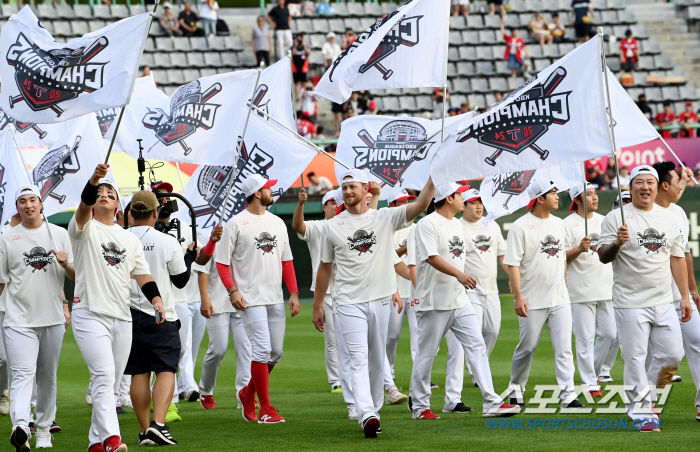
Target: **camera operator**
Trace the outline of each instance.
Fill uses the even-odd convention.
[[[148,306],[145,298],[133,279],[131,291],[131,311],[133,331],[132,347],[125,373],[132,376],[131,391],[132,404],[140,424],[139,444],[156,444],[160,445],[177,444],[170,434],[165,418],[173,394],[181,347],[179,334],[180,322],[175,311],[175,298],[172,287],[183,289],[189,280],[191,265],[197,254],[197,250],[191,242],[184,259],[179,242],[173,237],[155,229],[159,203],[154,193],[143,190],[132,196],[130,213],[134,226],[128,229],[142,242],[145,257],[161,290],[165,309],[165,322],[159,323],[160,318],[153,319],[154,313]],[[152,371],[156,376],[151,396],[150,381]],[[149,425],[151,397],[153,399],[153,420]]]

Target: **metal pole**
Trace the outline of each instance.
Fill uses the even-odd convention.
[[[441,139],[441,143],[444,142],[445,136],[445,121],[446,113],[447,91],[447,86],[446,82],[443,86],[443,111],[442,118]]]
[[[677,155],[667,143],[661,135],[659,135],[659,139],[661,139],[661,140],[666,147],[671,153],[678,162],[683,169],[684,171],[688,169],[687,168]],[[692,180],[697,184],[697,181],[694,176],[691,175]]]
[[[584,215],[584,220],[585,236],[588,237],[588,226],[587,222],[588,218],[587,197],[587,181],[586,177],[585,160],[583,163],[583,193]]]
[[[175,162],[179,177],[183,191],[185,190],[185,188],[179,165],[179,162]]]
[[[295,124],[297,120],[296,105],[296,93],[295,95],[296,86],[293,80],[293,74],[292,72],[291,83],[291,91],[293,116],[295,122]],[[292,69],[292,57],[291,50],[288,50],[288,54],[287,55],[290,60],[290,72]]]
[[[237,170],[238,162],[240,151],[243,146],[249,120],[253,107],[254,109],[253,101],[264,65],[264,61],[262,61],[259,66],[256,80],[249,104],[249,108],[241,138],[241,142],[239,146],[237,146],[235,157],[233,161],[232,171],[227,190],[226,196],[223,205],[221,215],[219,219],[219,224],[223,223],[223,219],[226,209]]]
[[[122,118],[127,104],[126,104],[121,107],[121,109],[114,133],[111,140],[105,160],[105,164],[108,164],[112,149],[117,135]]]
[[[444,73],[443,92],[443,107],[442,124],[441,143],[445,141],[445,125],[446,113],[447,91],[447,72],[449,57],[448,58],[449,50],[449,26],[445,28],[445,42],[447,46],[445,58],[444,68],[445,74]],[[451,5],[448,5],[447,12],[446,12],[449,21]]]

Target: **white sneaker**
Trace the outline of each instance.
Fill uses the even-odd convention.
[[[133,405],[131,400],[129,396],[127,396],[119,399],[119,405],[123,407],[128,407],[133,409]]]
[[[400,392],[398,388],[394,384],[386,391],[385,398],[385,403],[388,405],[392,405],[404,403],[408,400],[408,397]]]
[[[351,407],[353,408],[349,408],[349,411],[348,418],[352,420],[358,420],[358,415],[357,411],[355,407]]]
[[[679,375],[674,375],[671,380],[671,382],[682,382],[682,377]]]
[[[52,441],[52,435],[48,431],[42,432],[37,431],[35,435],[36,441],[36,448],[53,448]]]
[[[87,405],[92,406],[92,402],[91,393],[89,389],[89,387],[85,395],[85,401]]]
[[[3,393],[0,397],[0,415],[6,416],[9,412],[9,398],[7,393]]]

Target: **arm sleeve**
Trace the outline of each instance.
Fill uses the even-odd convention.
[[[282,275],[286,286],[290,293],[298,293],[298,289],[297,284],[295,272],[293,264],[293,260],[282,261]]]
[[[423,221],[421,225],[420,222],[416,227],[417,230],[415,235],[415,239],[417,251],[417,260],[422,262],[435,255],[439,255],[436,239],[436,233],[435,228]]]
[[[602,223],[601,227],[601,231],[598,243],[599,250],[602,245],[611,244],[615,242],[617,238],[617,226],[616,219],[619,218],[619,214],[615,209],[615,215],[611,217],[610,215],[606,216]]]
[[[500,226],[494,220],[493,224],[495,225],[495,231],[494,235],[497,239],[498,242],[497,247],[497,256],[504,256],[506,253],[506,242],[503,236]]]
[[[511,228],[508,233],[505,257],[504,258],[504,264],[519,267],[524,255],[524,235],[519,225],[514,224]]]
[[[230,287],[234,285],[234,283],[230,271],[229,265],[225,265],[218,262],[217,261],[216,266],[217,272],[223,284],[227,291]]]

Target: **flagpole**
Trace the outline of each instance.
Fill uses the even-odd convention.
[[[588,226],[587,222],[588,218],[587,195],[587,184],[586,173],[585,160],[583,163],[583,190],[584,218],[585,236],[588,237]]]
[[[254,107],[253,101],[258,85],[262,71],[265,65],[264,61],[261,61],[257,71],[256,81],[254,87],[249,103],[249,108],[241,138],[240,145],[237,145],[236,153],[233,162],[232,170],[226,194],[225,200],[223,204],[221,215],[219,218],[219,224],[221,224],[224,216],[236,174],[240,152],[244,144],[245,137],[251,113]]]
[[[16,148],[21,160],[30,184],[35,185],[32,177],[29,173],[27,166],[20,148],[17,142],[16,137],[14,133],[14,125],[10,127],[10,132]],[[47,224],[46,226],[51,240],[54,246],[54,249],[58,251],[58,248],[52,234],[49,226],[50,224],[44,214],[42,206],[42,208],[40,213],[42,218]],[[43,205],[43,199],[41,204]]]
[[[612,107],[610,98],[606,58],[604,44],[604,37],[603,28],[599,26],[598,30],[600,38],[600,47],[602,58],[602,72],[605,83],[605,92],[603,95],[604,105],[607,99],[609,121],[608,132],[612,154],[614,158],[615,164],[616,177],[618,194],[620,201],[620,213],[622,221],[622,225],[625,225],[625,221],[622,201],[618,159],[617,155],[614,128]]]
[[[185,190],[184,182],[183,181],[179,164],[179,162],[175,162],[179,177],[183,191]]]
[[[293,74],[292,72],[291,83],[291,96],[293,105],[292,106],[293,117],[296,124],[297,119],[296,108],[295,84],[293,78]],[[287,55],[290,60],[290,72],[292,69],[292,55],[291,50],[288,50],[288,54]]]
[[[446,51],[444,69],[443,96],[443,106],[442,123],[441,144],[445,139],[445,125],[446,113],[447,91],[447,71],[449,56],[449,26],[445,28],[445,42],[447,47]],[[448,9],[447,14],[449,23],[450,11],[451,5],[448,5]]]
[[[663,143],[666,147],[671,153],[678,162],[685,172],[687,168],[677,155],[667,143],[664,138],[660,135],[658,137]],[[692,180],[697,184],[697,181],[693,175],[691,175]]]

